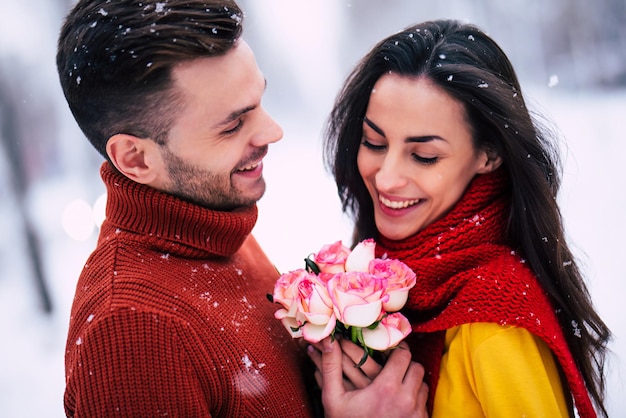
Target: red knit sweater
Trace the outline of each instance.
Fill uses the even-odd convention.
[[[257,217],[257,206],[230,212],[211,211],[136,183],[116,173],[105,163],[100,171],[108,191],[107,214],[96,248],[87,262],[78,282],[71,316],[66,355],[66,389],[64,399],[66,414],[72,417],[210,417],[308,417],[311,410],[301,372],[303,358],[296,345],[273,316],[274,306],[265,299],[278,274],[250,234]]]
[[[446,330],[458,325],[477,322],[491,322],[522,327],[543,339],[553,352],[563,371],[580,418],[594,418],[596,414],[582,377],[575,363],[564,336],[564,332],[575,332],[575,329],[565,330],[561,329],[551,302],[527,264],[507,243],[505,230],[510,204],[507,193],[507,183],[502,169],[490,174],[479,176],[474,180],[460,202],[444,217],[413,236],[401,241],[394,241],[381,237],[376,248],[378,257],[385,253],[391,258],[399,259],[409,265],[417,275],[417,285],[411,289],[405,311],[412,323],[414,332],[408,338],[414,358],[425,366],[430,392],[429,406],[431,409],[437,383]]]

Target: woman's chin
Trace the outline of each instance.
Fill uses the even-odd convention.
[[[378,225],[377,223],[377,228],[380,234],[388,239],[396,241],[402,240],[414,234],[416,231],[408,227],[403,227],[400,225],[392,225],[391,227],[387,225]]]

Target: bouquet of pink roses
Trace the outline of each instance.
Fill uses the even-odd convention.
[[[271,299],[283,306],[275,314],[276,319],[280,319],[294,338],[303,337],[307,342],[316,343],[328,336],[334,336],[336,332],[349,336],[351,340],[364,348],[363,361],[376,350],[381,351],[394,347],[410,333],[411,327],[408,320],[398,311],[405,305],[409,289],[416,284],[416,275],[408,266],[398,260],[375,258],[375,242],[369,239],[359,243],[352,251],[339,241],[322,247],[320,251],[305,258],[305,268],[292,271],[281,275],[276,282]]]

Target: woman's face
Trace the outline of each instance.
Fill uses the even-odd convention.
[[[495,161],[488,158],[486,152],[474,148],[469,124],[466,120],[464,106],[427,79],[386,74],[377,81],[371,94],[363,125],[363,135],[357,158],[358,169],[373,200],[376,226],[380,233],[388,238],[398,240],[412,235],[439,219],[457,203],[476,174],[482,174],[494,170],[499,164],[499,158]]]

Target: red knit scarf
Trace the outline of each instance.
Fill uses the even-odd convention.
[[[539,337],[551,348],[564,372],[580,418],[596,417],[594,410],[583,380],[570,352],[551,303],[524,260],[507,245],[505,231],[510,203],[507,193],[508,185],[502,169],[493,173],[476,177],[459,203],[444,217],[413,236],[400,241],[394,241],[381,237],[377,245],[377,257],[386,254],[389,258],[399,259],[411,267],[417,275],[417,284],[410,292],[405,312],[413,324],[413,332],[408,339],[415,360],[421,363],[427,372],[426,381],[430,388],[428,408],[431,413],[437,384],[446,330],[461,324],[480,322],[489,322],[522,327]]]

